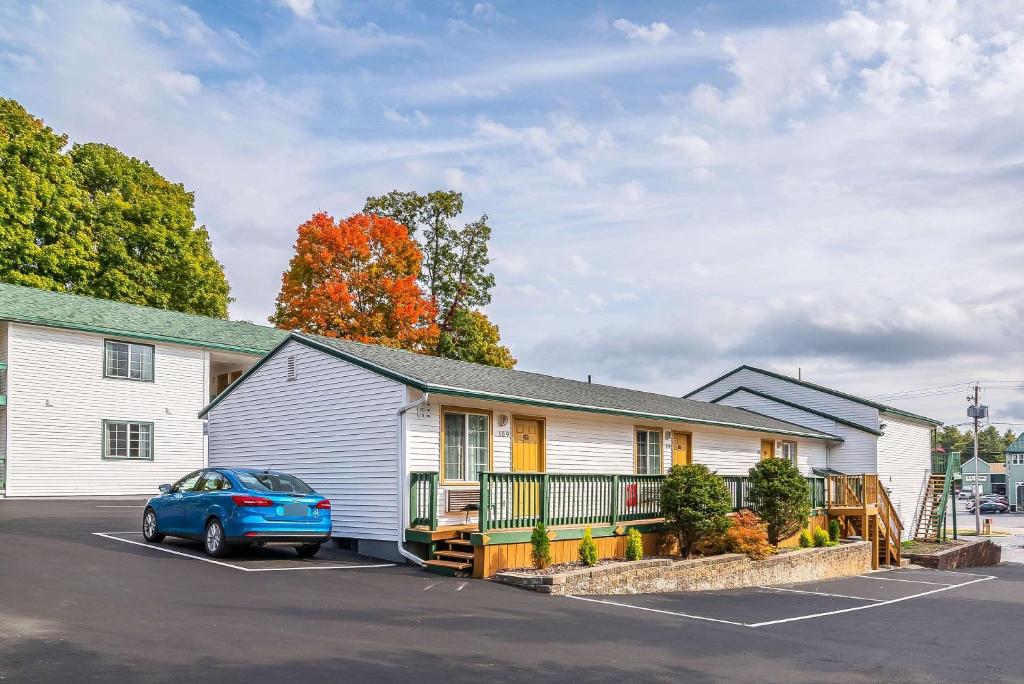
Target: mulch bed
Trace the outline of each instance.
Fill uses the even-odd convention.
[[[531,566],[504,570],[501,572],[506,572],[537,575],[538,576],[554,575],[564,572],[583,569],[588,567],[579,561],[569,562],[551,565],[542,570],[537,569]],[[610,564],[626,562],[626,558],[606,558],[598,561],[594,567],[599,567]],[[668,556],[644,556],[643,560],[660,559],[665,559],[680,560],[678,557]]]
[[[931,554],[944,551],[961,546],[969,542],[961,540],[946,540],[948,541],[938,543],[934,542],[914,541],[902,547],[902,554]]]

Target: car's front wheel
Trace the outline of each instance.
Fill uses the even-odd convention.
[[[316,543],[314,544],[304,544],[295,548],[299,556],[303,558],[310,558],[316,555],[319,551],[322,544]]]
[[[210,556],[216,558],[222,558],[228,556],[231,550],[225,539],[224,530],[221,522],[215,518],[209,521],[207,525],[204,537],[204,542],[205,552]]]
[[[143,521],[143,536],[147,542],[156,543],[160,543],[165,539],[165,535],[159,533],[156,512],[151,508],[147,508],[144,514]]]

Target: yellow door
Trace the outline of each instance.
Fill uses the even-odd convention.
[[[762,460],[774,457],[774,440],[761,440],[761,458]]]
[[[692,463],[692,435],[689,433],[673,432],[672,439],[673,446],[672,459],[672,465],[687,465]]]
[[[543,430],[541,421],[535,419],[513,418],[512,458],[512,472],[539,473],[543,471]],[[515,483],[513,490],[513,517],[523,517],[536,516],[539,512],[539,482]]]

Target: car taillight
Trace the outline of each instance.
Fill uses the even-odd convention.
[[[242,495],[233,495],[232,498],[233,502],[238,506],[247,507],[270,507],[274,505],[273,501],[267,498],[254,496]]]
[[[316,504],[315,508],[321,509],[325,509],[330,510],[332,505],[328,499],[324,499]]]

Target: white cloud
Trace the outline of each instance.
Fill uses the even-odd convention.
[[[465,184],[465,174],[461,169],[452,167],[444,170],[445,185],[450,189],[458,190],[462,190]]]
[[[572,271],[578,274],[587,274],[590,270],[590,264],[582,257],[578,254],[573,253],[569,255],[569,264]]]
[[[196,75],[177,71],[165,71],[157,74],[157,80],[165,86],[175,97],[180,98],[198,94],[201,90],[201,81]]]
[[[642,200],[646,192],[646,189],[643,183],[637,180],[631,180],[618,186],[619,192],[626,201],[631,202],[638,202]]]
[[[554,157],[546,163],[546,168],[552,176],[571,186],[582,186],[586,185],[586,179],[584,175],[582,167],[579,163],[559,157]]]
[[[657,142],[678,152],[688,161],[696,165],[702,166],[711,162],[714,156],[711,145],[700,136],[684,134],[675,135],[671,134],[664,134],[655,138]]]
[[[670,27],[665,22],[654,22],[647,26],[639,25],[622,18],[615,20],[612,24],[613,27],[624,34],[628,38],[632,40],[638,40],[652,44],[658,44],[673,33]]]
[[[315,0],[276,0],[276,4],[291,11],[298,17],[305,19],[314,19],[316,15]]]

